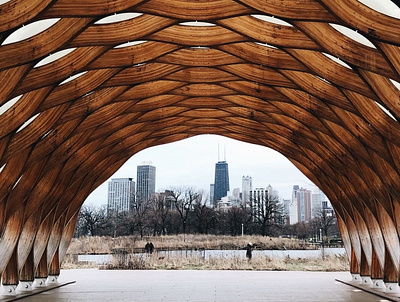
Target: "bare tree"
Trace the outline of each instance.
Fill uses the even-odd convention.
[[[194,201],[193,211],[195,219],[197,232],[203,234],[207,234],[211,228],[215,228],[216,222],[217,221],[216,212],[212,209],[208,207],[207,206],[207,199],[200,198],[200,196]],[[202,194],[201,192],[198,193]]]
[[[304,222],[299,222],[293,225],[291,225],[291,233],[299,239],[304,239],[309,238],[312,233],[311,223],[302,221]]]
[[[283,225],[284,219],[284,210],[282,205],[277,198],[270,198],[268,195],[263,198],[254,198],[251,202],[251,209],[253,222],[254,222],[259,226],[261,235],[264,236],[270,236],[272,228],[278,229]]]
[[[322,237],[326,239],[322,241],[325,241],[329,234],[329,231],[334,228],[337,224],[337,222],[335,214],[333,210],[331,209],[322,208],[315,213],[315,217],[312,221],[312,226],[315,232],[316,232],[321,229]]]
[[[91,204],[92,205],[83,205],[80,211],[77,226],[77,227],[81,229],[77,231],[79,235],[83,235],[92,236],[102,235],[103,231],[107,228],[110,221],[106,211],[106,207],[97,207]]]
[[[150,209],[151,221],[153,229],[153,236],[159,231],[162,235],[166,235],[167,231],[167,227],[168,221],[171,215],[171,206],[175,207],[174,203],[171,200],[170,196],[166,193],[156,193],[158,194],[153,194],[150,200]]]
[[[248,215],[248,210],[247,212],[245,208],[233,206],[228,212],[228,222],[231,236],[235,236],[240,235],[242,232],[242,227],[247,229],[248,219],[250,215]]]
[[[134,225],[134,229],[138,231],[140,235],[141,238],[143,238],[145,232],[149,224],[149,219],[148,215],[150,211],[151,207],[151,203],[150,199],[146,200],[147,199],[141,199],[140,202],[137,199],[134,204],[133,202],[132,213],[132,218]]]
[[[193,205],[197,200],[202,199],[202,194],[194,189],[192,188],[177,188],[166,191],[167,194],[175,205],[175,208],[179,213],[182,225],[183,234],[185,235],[190,211],[193,209]]]
[[[135,228],[135,218],[132,212],[124,211],[125,212],[120,212],[109,210],[108,214],[110,218],[112,227],[112,231],[111,232],[113,237],[115,238],[119,236],[122,236],[133,235]]]

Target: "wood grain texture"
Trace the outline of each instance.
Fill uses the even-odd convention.
[[[0,6],[0,43],[17,30],[39,21],[57,17],[57,23],[40,33],[10,44],[0,44],[0,272],[10,283],[18,281],[17,267],[22,278],[32,280],[32,271],[43,278],[50,272],[57,273],[72,236],[79,209],[89,194],[107,179],[133,155],[146,148],[202,134],[216,134],[275,149],[286,157],[326,193],[335,209],[344,243],[351,262],[351,271],[395,282],[399,281],[400,243],[400,125],[400,20],[376,11],[355,0],[288,0],[274,1],[252,0],[115,0],[58,0],[50,1],[12,0]],[[360,35],[369,41],[368,46],[355,38]],[[344,34],[336,25],[346,29],[353,34]]]

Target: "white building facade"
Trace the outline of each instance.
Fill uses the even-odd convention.
[[[242,176],[242,201],[244,204],[248,204],[250,201],[250,191],[252,191],[253,190],[252,185],[252,177],[248,176]]]
[[[135,183],[132,178],[115,178],[108,182],[108,192],[107,209],[108,211],[123,212],[127,212],[132,210],[135,200]]]

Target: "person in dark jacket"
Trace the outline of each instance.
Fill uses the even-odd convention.
[[[250,260],[252,257],[252,250],[253,246],[251,242],[247,244],[246,251],[246,257]]]
[[[145,251],[148,255],[150,252],[150,242],[147,242],[145,246]]]

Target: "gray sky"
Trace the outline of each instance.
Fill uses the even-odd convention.
[[[209,187],[214,181],[215,164],[218,160],[218,144],[220,151],[219,160],[224,160],[224,146],[226,150],[226,160],[229,166],[230,189],[241,188],[242,184],[242,176],[252,176],[253,188],[270,186],[279,191],[280,197],[290,199],[293,185],[297,184],[302,187],[314,190],[316,186],[307,178],[290,162],[281,154],[271,149],[230,139],[225,137],[213,135],[201,135],[195,137],[172,143],[149,148],[136,154],[121,167],[111,178],[124,178],[131,177],[136,181],[137,166],[144,161],[151,161],[156,168],[156,191],[163,191],[168,188],[186,186],[204,190],[207,195],[209,194]],[[93,192],[84,203],[86,204],[102,205],[107,203],[107,181]]]

